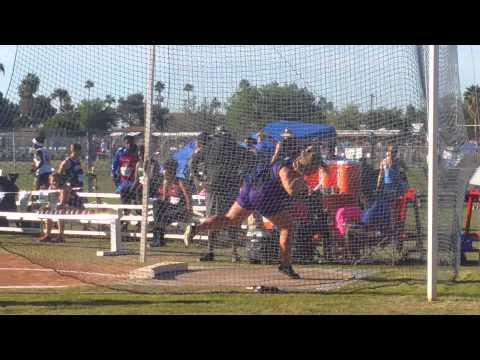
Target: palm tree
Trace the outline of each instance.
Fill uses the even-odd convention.
[[[40,79],[37,75],[32,73],[28,73],[25,78],[21,82],[18,88],[18,94],[20,98],[20,103],[19,101],[21,116],[30,116],[33,108],[33,99],[34,101],[33,95],[38,91],[40,83]]]
[[[191,84],[187,83],[184,87],[183,91],[187,92],[187,107],[190,111],[190,93],[193,92],[194,88],[195,87]]]
[[[68,92],[66,89],[58,88],[52,92],[51,97],[53,99],[58,99],[59,103],[59,110],[60,112],[64,112],[65,110],[65,103],[68,102],[68,101],[70,97]]]
[[[479,112],[478,105],[480,94],[480,87],[475,85],[471,85],[464,93],[464,102],[466,106],[468,113],[472,116],[474,128],[475,139],[478,143],[479,139],[478,126],[480,123],[480,116]]]
[[[22,98],[26,98],[31,97],[38,91],[40,83],[40,80],[38,76],[32,73],[29,73],[22,81],[18,89],[19,96]]]
[[[216,116],[217,111],[222,105],[220,101],[215,97],[214,97],[211,102],[210,106],[212,110],[212,111]]]
[[[185,84],[183,91],[187,92],[187,101],[185,109],[186,113],[185,118],[186,116],[186,121],[188,120],[187,116],[187,112],[189,114],[191,110],[190,98],[190,94],[193,90],[194,88],[192,84],[186,83],[188,84]]]
[[[90,80],[87,80],[84,87],[88,90],[88,100],[90,100],[90,92],[91,88],[95,87],[94,86],[94,82]]]
[[[157,94],[157,105],[159,105],[160,106],[163,101],[162,93],[165,88],[165,84],[163,82],[159,81],[157,81],[154,87],[154,89]]]

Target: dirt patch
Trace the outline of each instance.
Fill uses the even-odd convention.
[[[31,288],[79,286],[84,285],[78,280],[67,276],[63,276],[51,269],[46,268],[33,263],[22,257],[11,254],[0,254],[0,288],[20,288],[22,287]]]
[[[211,267],[189,266],[189,271],[181,273],[163,275],[154,280],[146,280],[141,282],[145,286],[186,289],[214,289],[231,288],[243,289],[254,286],[272,286],[287,290],[296,290],[325,291],[337,289],[360,279],[368,275],[365,271],[342,270],[328,269],[317,267],[297,267],[296,271],[300,274],[301,278],[297,280],[290,279],[279,272],[276,266],[243,266]]]
[[[42,258],[38,261],[33,260],[31,261],[24,257],[13,254],[0,254],[0,289],[11,288],[32,288],[67,287],[91,285],[107,285],[123,281],[128,278],[128,272],[136,267],[123,264],[119,265],[91,263],[87,262],[63,261],[55,262],[54,260]]]

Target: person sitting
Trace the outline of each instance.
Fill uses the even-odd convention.
[[[271,167],[266,167],[264,171],[249,181],[245,181],[236,200],[229,210],[225,215],[219,215],[207,218],[202,224],[190,224],[185,231],[184,238],[187,247],[197,233],[210,230],[221,230],[226,228],[239,227],[255,210],[279,229],[280,257],[279,271],[291,278],[298,279],[299,275],[293,270],[291,263],[291,252],[295,220],[291,210],[293,200],[304,201],[308,198],[309,192],[308,187],[302,177],[318,170],[321,160],[311,148],[306,148],[295,160],[278,161]]]
[[[376,190],[385,198],[392,200],[397,197],[402,195],[406,189],[406,185],[405,166],[402,161],[398,157],[398,150],[396,146],[389,145],[387,148],[386,158],[381,161],[379,171]]]
[[[78,197],[72,189],[67,185],[62,183],[62,176],[57,173],[52,173],[49,178],[49,186],[48,190],[59,190],[48,193],[48,203],[47,207],[40,210],[41,213],[61,214],[70,213],[78,213],[82,211],[82,206],[80,201],[78,201]],[[59,235],[54,238],[51,237],[51,233],[53,225],[53,221],[48,218],[45,223],[43,236],[39,238],[39,242],[62,243],[64,242],[63,233],[64,235],[64,224],[62,220],[57,220]]]
[[[0,211],[17,212],[16,195],[19,191],[19,189],[15,183],[17,174],[10,174],[4,175],[2,170],[0,170]],[[9,227],[9,221],[5,218],[0,218],[0,226],[5,227]]]
[[[186,222],[192,216],[192,207],[190,194],[187,187],[181,179],[176,176],[178,165],[177,160],[170,159],[165,162],[164,167],[164,180],[162,185],[159,190],[159,198],[154,202],[153,207],[154,218],[153,239],[150,247],[157,247],[165,245],[165,241],[164,237],[166,227],[173,222]]]

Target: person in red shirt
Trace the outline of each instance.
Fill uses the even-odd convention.
[[[136,170],[138,159],[138,150],[136,145],[134,144],[125,153],[120,156],[118,161],[119,165],[119,184],[116,190],[117,193],[120,193],[122,203],[127,204],[131,203],[135,198],[135,194],[134,192],[135,188]]]

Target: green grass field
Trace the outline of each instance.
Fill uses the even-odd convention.
[[[264,294],[230,293],[145,295],[107,291],[101,288],[89,288],[50,291],[0,291],[0,314],[29,314],[33,315],[56,314],[114,315],[131,314],[252,314],[258,315],[277,314],[399,314],[480,314],[480,273],[478,269],[462,268],[460,279],[455,283],[440,283],[439,288],[439,299],[433,303],[427,303],[425,285],[421,284],[399,284],[393,285],[386,282],[380,282],[373,287],[349,293],[347,288],[342,291],[317,294]]]

